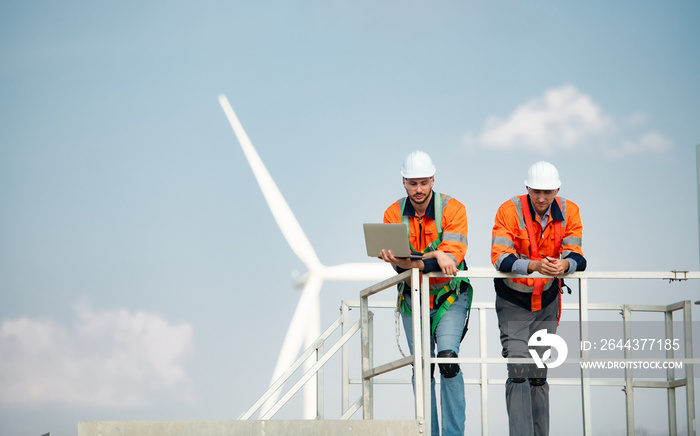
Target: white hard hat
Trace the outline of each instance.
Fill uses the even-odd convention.
[[[429,155],[421,151],[414,151],[407,156],[401,169],[401,173],[403,177],[408,179],[413,178],[425,178],[434,176],[435,172],[435,167]]]
[[[555,166],[548,162],[544,161],[541,161],[534,164],[529,168],[525,185],[533,189],[546,190],[554,190],[560,188],[561,184],[558,171]]]

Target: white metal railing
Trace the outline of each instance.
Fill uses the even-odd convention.
[[[362,409],[364,419],[373,419],[375,383],[395,383],[410,384],[412,380],[374,380],[378,376],[413,364],[415,375],[415,417],[425,434],[429,434],[431,425],[425,411],[430,410],[430,370],[424,371],[430,364],[445,363],[459,363],[479,366],[479,378],[465,378],[465,384],[480,386],[481,418],[481,435],[489,435],[487,408],[489,385],[504,385],[505,378],[488,378],[489,365],[506,365],[509,361],[501,357],[488,357],[486,312],[496,310],[493,302],[473,302],[471,319],[476,315],[479,325],[479,357],[431,358],[429,348],[430,322],[421,323],[419,316],[413,317],[414,354],[374,367],[373,315],[369,308],[395,308],[395,285],[411,276],[412,312],[429,319],[428,292],[420,292],[421,287],[427,290],[429,277],[444,277],[438,273],[421,275],[418,270],[410,270],[373,285],[361,291],[359,302],[343,301],[340,315],[333,323],[264,394],[240,419],[247,420],[287,382],[309,358],[315,359],[315,364],[259,419],[270,419],[307,383],[315,379],[317,395],[317,419],[324,419],[324,390],[323,367],[337,351],[342,350],[341,380],[342,388],[341,420],[349,419]],[[700,363],[700,359],[693,359],[691,302],[685,301],[669,305],[640,305],[588,303],[588,281],[593,280],[631,279],[681,281],[700,279],[700,272],[672,271],[668,272],[579,272],[566,276],[567,281],[577,280],[579,285],[579,303],[563,303],[563,310],[576,311],[580,322],[580,340],[588,340],[587,325],[590,311],[619,311],[623,317],[625,339],[629,337],[629,328],[633,312],[663,312],[667,337],[673,337],[673,312],[682,311],[683,323],[685,377],[677,380],[673,369],[668,369],[666,381],[635,381],[632,372],[626,370],[624,380],[599,380],[590,378],[586,369],[581,369],[579,379],[550,379],[549,384],[580,386],[581,392],[583,434],[592,435],[590,386],[621,386],[626,394],[626,422],[628,435],[634,435],[634,388],[662,388],[667,390],[669,434],[677,434],[676,398],[674,390],[685,386],[688,434],[695,435],[694,364]],[[349,340],[360,330],[360,346],[362,357],[361,380],[350,379],[350,357],[353,353]],[[485,279],[497,277],[517,277],[488,269],[460,272],[459,276],[475,279]],[[390,288],[391,301],[369,302],[370,297],[378,295]],[[362,395],[351,404],[350,387],[354,384],[362,385]],[[589,358],[587,350],[580,350],[580,358],[567,358],[564,364],[576,364]],[[360,307],[360,320],[352,324],[348,312],[355,307]],[[340,338],[324,353],[328,339],[340,329]],[[674,360],[673,350],[668,350],[665,358]],[[543,277],[534,272],[531,277]],[[626,352],[625,360],[631,356]]]
[[[666,388],[668,393],[669,434],[677,434],[676,424],[675,389],[685,386],[688,434],[695,435],[694,365],[700,361],[693,359],[691,301],[686,301],[666,306],[654,306],[615,304],[592,304],[588,302],[588,281],[603,279],[629,279],[681,281],[700,278],[700,272],[673,271],[669,272],[579,272],[566,276],[568,280],[579,280],[579,305],[564,305],[564,309],[577,309],[579,314],[581,342],[588,339],[587,325],[590,310],[620,310],[623,314],[625,339],[628,339],[632,311],[665,313],[666,336],[673,335],[672,328],[673,311],[682,310],[684,326],[684,347],[685,379],[676,379],[672,369],[668,369],[666,382],[634,381],[631,370],[625,369],[625,379],[622,383],[626,396],[627,435],[634,435],[634,388]],[[487,385],[506,381],[489,379],[487,373],[489,364],[506,364],[508,360],[501,358],[488,358],[486,354],[485,322],[484,309],[494,309],[494,304],[475,304],[471,307],[479,312],[480,332],[480,358],[440,358],[430,357],[430,322],[421,323],[419,317],[413,317],[414,355],[373,368],[369,325],[364,325],[370,317],[368,298],[392,286],[385,281],[360,292],[362,348],[363,417],[371,420],[373,416],[373,377],[413,363],[415,372],[415,417],[426,426],[426,434],[430,433],[431,420],[425,415],[430,408],[430,364],[445,363],[479,364],[480,368],[479,380],[466,380],[465,383],[475,382],[481,386],[481,423],[482,435],[488,435],[487,402]],[[552,380],[553,384],[581,385],[583,431],[585,435],[592,435],[591,403],[590,390],[591,385],[619,385],[620,382],[591,380],[586,369],[581,365],[580,380]],[[446,277],[438,273],[424,274],[418,286],[419,270],[405,271],[400,277],[412,276],[412,312],[421,314],[421,319],[429,319],[429,292],[420,292],[420,289],[429,289],[429,277]],[[459,272],[458,276],[473,278],[518,277],[514,274],[507,274],[489,270]],[[581,349],[579,359],[567,359],[566,363],[578,363],[589,358],[588,351]],[[673,350],[667,350],[667,359],[674,359]],[[630,359],[630,354],[626,352],[623,360]],[[545,277],[533,272],[532,277]]]
[[[289,382],[307,360],[314,359],[315,363],[309,369],[305,371],[287,392],[272,404],[269,409],[260,415],[259,419],[265,420],[270,419],[296,394],[300,391],[302,387],[316,376],[316,419],[324,419],[324,401],[323,370],[324,366],[338,351],[342,349],[342,415],[339,419],[348,419],[356,413],[362,406],[362,398],[358,399],[353,405],[349,405],[349,388],[350,384],[349,369],[349,359],[350,351],[348,342],[361,328],[361,324],[365,326],[363,330],[368,336],[368,343],[371,342],[372,318],[371,314],[359,321],[351,324],[348,312],[353,305],[344,301],[341,306],[341,312],[339,316],[297,359],[263,394],[247,411],[240,415],[239,420],[250,420],[256,412],[260,411],[264,405],[284,387],[285,383]],[[372,287],[380,290],[395,286],[408,277],[408,272],[386,280]],[[337,330],[341,330],[341,337],[325,352],[326,343]],[[376,307],[388,307],[383,302]],[[359,307],[358,303],[353,307]]]
[[[308,382],[316,375],[317,391],[317,419],[323,419],[323,382],[322,371],[323,367],[329,360],[359,329],[359,322],[347,329],[339,340],[324,354],[325,341],[340,327],[344,324],[344,318],[342,314],[310,347],[306,349],[298,359],[274,382],[255,404],[240,416],[239,420],[247,420],[267,402],[290,378],[308,359],[315,355],[316,363],[305,372],[301,377],[266,413],[262,415],[259,419],[270,419]]]

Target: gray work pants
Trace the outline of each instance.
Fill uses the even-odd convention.
[[[508,364],[508,378],[506,384],[506,403],[509,420],[510,436],[547,436],[549,432],[549,387],[546,382],[547,368],[539,369],[533,364]],[[504,357],[521,358],[531,358],[528,347],[529,338],[538,330],[546,329],[548,333],[556,333],[560,296],[540,311],[532,312],[497,296],[496,301],[496,308]],[[541,357],[546,347],[538,347],[537,351]]]

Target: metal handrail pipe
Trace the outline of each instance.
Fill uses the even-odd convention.
[[[315,375],[319,368],[321,368],[356,332],[360,330],[360,323],[357,322],[332,346],[330,350],[309,369],[301,378],[268,412],[265,416],[261,417],[264,420],[269,419],[276,414],[279,409],[285,405],[287,401],[301,389],[308,380]]]
[[[690,279],[700,279],[700,271],[671,270],[671,271],[606,271],[582,271],[564,275],[562,278],[573,279],[658,279],[674,281],[684,281]],[[479,278],[516,278],[524,276],[520,274],[500,272],[490,268],[477,267],[464,271],[458,271],[456,277]],[[534,272],[526,276],[532,278],[551,278],[553,277]],[[452,277],[439,272],[433,272],[424,274],[429,277]]]
[[[363,372],[363,378],[368,379],[400,368],[405,367],[412,364],[414,359],[413,355],[408,356],[380,366],[378,366],[367,371]]]
[[[402,273],[384,280],[376,284],[366,288],[360,291],[360,298],[367,298],[380,292],[409,278],[412,270],[407,270]]]
[[[314,343],[310,345],[292,365],[272,384],[270,386],[255,404],[248,409],[239,419],[242,420],[248,420],[276,391],[280,389],[283,385],[314,352],[321,344],[325,342],[330,335],[342,325],[342,320],[339,316],[324,332]]]

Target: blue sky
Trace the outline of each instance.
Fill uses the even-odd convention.
[[[0,434],[74,434],[77,421],[104,419],[234,419],[265,390],[300,292],[294,291],[292,271],[305,272],[279,231],[216,98],[224,92],[324,264],[366,261],[360,223],[380,220],[385,208],[403,194],[398,170],[405,155],[416,148],[430,153],[437,167],[436,188],[465,203],[470,224],[468,265],[489,267],[490,230],[499,204],[522,192],[528,165],[545,158],[560,168],[563,195],[581,206],[589,271],[698,270],[698,215],[695,147],[699,142],[700,4],[685,0],[668,2],[637,1],[576,3],[499,1],[385,2],[354,1],[240,2],[7,2],[0,5],[0,380]],[[595,301],[665,304],[698,297],[693,285],[639,291],[633,283],[618,283],[609,291],[591,294]],[[334,319],[341,299],[356,299],[360,284],[326,282],[321,292],[323,329]],[[494,292],[487,282],[476,288],[475,300],[492,301]],[[617,430],[624,421],[603,415],[595,424]],[[495,426],[505,410],[494,405]],[[656,432],[653,420],[641,424]]]

